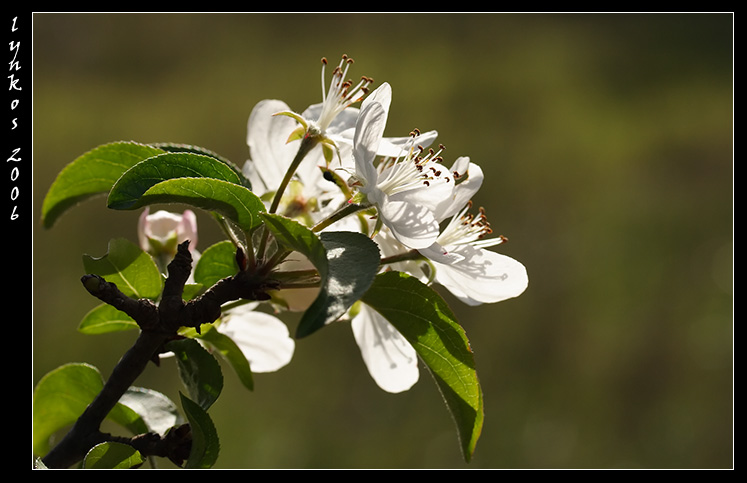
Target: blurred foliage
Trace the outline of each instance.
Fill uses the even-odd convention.
[[[190,143],[207,147],[241,165],[247,157],[245,123],[254,104],[264,98],[281,98],[297,111],[321,100],[320,57],[334,62],[345,52],[356,60],[351,76],[367,75],[394,86],[387,135],[403,135],[413,128],[438,130],[449,161],[466,154],[485,169],[486,183],[475,202],[485,207],[494,230],[511,241],[497,248],[527,265],[531,286],[519,299],[470,309],[447,297],[470,337],[485,394],[486,422],[472,464],[462,463],[453,426],[434,385],[425,373],[412,391],[398,395],[382,393],[368,376],[348,326],[339,323],[299,342],[293,363],[276,374],[257,375],[253,394],[227,373],[226,389],[212,412],[222,442],[218,468],[725,468],[733,466],[733,20],[730,14],[64,14],[33,14],[34,203],[37,208],[57,173],[74,158],[98,145],[119,140]],[[74,331],[84,314],[97,303],[81,288],[82,254],[102,256],[111,237],[135,238],[137,213],[111,212],[101,198],[83,203],[50,230],[34,226],[33,379],[64,363],[85,360],[107,374],[132,341],[127,335],[85,336]],[[179,383],[168,360],[159,369],[151,365],[138,383],[178,399]],[[222,238],[211,218],[200,212],[199,250]]]

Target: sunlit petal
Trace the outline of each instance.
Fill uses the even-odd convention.
[[[251,180],[254,193],[260,195],[266,191],[274,190],[280,183],[298,148],[296,143],[286,143],[288,136],[299,124],[291,117],[274,115],[280,112],[289,110],[287,104],[280,100],[268,99],[259,102],[253,109],[248,121],[247,142],[250,154],[250,160],[245,165],[243,170],[245,175]]]
[[[437,263],[436,281],[445,287],[462,301],[471,305],[476,305],[482,303],[495,303],[521,295],[528,286],[528,278],[526,269],[523,264],[505,255],[467,245],[458,249],[458,254],[464,257],[461,262],[450,264],[443,264]]]
[[[217,330],[230,338],[237,344],[248,361],[253,372],[260,373],[276,371],[288,364],[292,358],[295,347],[295,342],[289,335],[288,327],[277,318],[272,315],[239,307],[231,310],[224,316]]]
[[[391,393],[397,393],[409,390],[419,379],[418,359],[415,350],[399,332],[385,319],[373,309],[363,305],[359,313],[351,322],[355,340],[360,349],[365,364],[371,376],[380,388]]]

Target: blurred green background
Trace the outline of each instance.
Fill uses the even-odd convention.
[[[119,140],[183,142],[205,146],[242,165],[247,156],[246,123],[253,105],[264,98],[281,98],[297,111],[321,100],[320,57],[335,63],[344,52],[355,59],[351,77],[369,76],[394,88],[387,135],[402,135],[413,128],[438,130],[449,161],[466,154],[486,171],[486,183],[474,202],[485,207],[494,230],[511,240],[497,248],[527,265],[531,285],[520,298],[470,309],[445,294],[469,335],[484,391],[486,420],[472,463],[463,463],[451,419],[427,373],[411,391],[396,396],[382,392],[367,375],[348,325],[337,324],[298,342],[294,362],[277,373],[256,376],[254,393],[244,390],[231,370],[226,371],[226,388],[211,412],[222,440],[218,468],[731,468],[733,461],[733,15],[725,14],[69,14],[33,14],[34,203],[36,212],[56,174],[77,156],[101,144]],[[75,332],[81,317],[97,303],[81,287],[82,254],[104,255],[110,237],[135,239],[138,212],[112,212],[100,197],[76,207],[49,230],[34,225],[33,383],[60,364],[76,361],[93,363],[106,377],[136,334],[86,336]],[[177,400],[180,384],[170,361],[149,368],[137,384],[159,390]],[[199,250],[222,238],[210,218],[201,211]]]

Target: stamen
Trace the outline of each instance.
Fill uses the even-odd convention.
[[[325,74],[327,62],[326,58],[322,58],[322,98],[323,102],[322,111],[318,120],[321,130],[325,130],[329,125],[337,114],[352,104],[361,101],[369,91],[369,86],[373,83],[373,79],[362,75],[360,82],[354,86],[352,80],[344,80],[347,75],[349,66],[353,63],[353,59],[343,54],[341,61],[334,69],[328,91],[325,92]]]
[[[326,102],[325,81],[325,73],[327,62],[328,64],[326,57],[322,57],[321,61],[322,63],[321,75],[322,95],[322,102]]]
[[[445,146],[440,145],[438,151],[431,148],[427,150],[421,145],[414,145],[420,133],[419,129],[414,129],[410,134],[412,141],[409,146],[403,146],[400,157],[384,159],[377,168],[382,175],[377,185],[382,191],[390,195],[424,186],[431,186],[434,181],[444,179],[448,183],[449,177],[443,178],[440,163],[444,160],[440,155]]]
[[[496,238],[484,238],[493,233],[484,208],[480,207],[477,214],[470,213],[473,204],[470,200],[462,210],[453,216],[438,238],[438,243],[445,247],[469,244],[478,247],[487,247],[496,245],[507,241],[507,238],[501,235]]]

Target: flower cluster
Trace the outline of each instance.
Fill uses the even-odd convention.
[[[293,170],[292,187],[279,194],[273,192],[279,212],[312,226],[327,219],[343,205],[353,203],[375,210],[375,215],[363,218],[353,216],[337,221],[323,229],[362,231],[377,241],[387,266],[416,276],[426,283],[440,284],[465,303],[472,305],[497,302],[520,295],[529,284],[525,267],[516,260],[487,249],[506,241],[502,236],[491,237],[492,231],[483,209],[473,211],[471,200],[483,183],[483,171],[467,157],[459,157],[448,167],[443,158],[443,147],[431,148],[438,132],[413,132],[401,137],[385,137],[384,133],[392,99],[392,87],[386,82],[365,97],[358,109],[351,105],[363,98],[373,81],[364,76],[358,84],[344,79],[352,60],[345,56],[334,70],[330,87],[326,91],[323,70],[322,101],[297,114],[280,100],[264,100],[256,106],[249,119],[247,139],[251,157],[242,168],[260,194],[277,189],[289,169]],[[417,357],[413,348],[386,319],[364,304],[357,304],[351,322],[354,336],[370,374],[381,388],[391,393],[409,389],[418,379]],[[299,140],[318,140],[303,160],[298,163]]]
[[[524,265],[511,258],[488,249],[507,240],[502,236],[494,236],[483,209],[474,210],[471,200],[483,184],[483,171],[465,155],[447,164],[442,146],[433,146],[438,133],[414,131],[401,137],[384,137],[392,96],[391,85],[384,83],[369,93],[373,80],[366,76],[356,83],[345,79],[353,60],[345,56],[333,71],[329,89],[325,79],[326,59],[322,71],[322,101],[297,114],[281,100],[270,99],[259,102],[249,116],[247,142],[251,154],[241,170],[251,183],[253,192],[266,202],[269,211],[290,217],[318,231],[361,231],[378,244],[382,258],[382,270],[394,269],[405,272],[428,284],[437,283],[468,305],[499,302],[519,295],[527,288],[528,278]],[[348,314],[354,337],[370,375],[383,390],[394,393],[408,390],[419,378],[418,360],[414,348],[383,316],[359,301]],[[248,309],[228,311],[219,329],[230,335],[247,354],[254,370],[275,370],[288,363],[293,353],[293,342],[274,316]],[[285,307],[304,309],[314,298],[313,288],[285,289],[273,301],[282,301]],[[290,257],[300,268],[313,268],[303,260]]]

